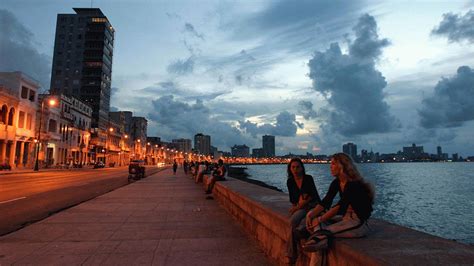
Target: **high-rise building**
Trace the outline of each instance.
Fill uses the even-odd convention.
[[[209,155],[210,154],[211,142],[211,138],[209,135],[205,135],[201,133],[199,133],[194,136],[194,150],[201,154],[205,155]]]
[[[353,143],[348,143],[343,145],[343,152],[350,156],[351,156],[352,159],[357,162],[358,161],[357,154],[357,145]]]
[[[187,139],[181,138],[179,139],[173,139],[172,142],[176,144],[178,150],[186,153],[191,152],[192,148],[192,143],[191,139]]]
[[[252,157],[256,158],[260,158],[264,157],[263,153],[263,149],[261,148],[255,148],[253,149],[252,150]]]
[[[275,155],[275,136],[268,135],[264,135],[263,137],[262,135],[262,145],[263,153],[264,157],[274,157]]]
[[[438,159],[441,159],[442,157],[442,150],[441,146],[437,146],[437,155]]]
[[[70,95],[75,97],[92,107],[92,132],[97,135],[101,130],[100,137],[102,138],[108,126],[108,115],[110,107],[111,85],[112,64],[114,40],[114,30],[107,18],[99,8],[74,8],[75,14],[58,14],[57,18],[56,31],[51,78],[51,93]],[[104,142],[101,138],[100,142]]]
[[[423,158],[424,153],[424,149],[423,146],[416,146],[416,144],[414,142],[411,147],[403,147],[403,155],[409,160],[417,160]]]

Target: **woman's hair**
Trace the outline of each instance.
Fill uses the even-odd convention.
[[[305,168],[303,163],[301,159],[299,158],[292,158],[288,164],[287,166],[287,170],[288,178],[294,178],[294,177],[291,171],[291,164],[294,162],[298,162],[302,168],[303,172],[303,176],[306,175]]]
[[[332,156],[332,157],[336,162],[340,163],[342,167],[342,171],[348,176],[350,182],[351,181],[358,181],[362,183],[366,189],[370,199],[372,203],[374,199],[374,190],[373,185],[365,180],[360,173],[357,168],[350,156],[344,153],[337,153]]]

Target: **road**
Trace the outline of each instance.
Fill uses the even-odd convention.
[[[78,204],[91,199],[115,189],[128,184],[128,167],[120,167],[118,168],[88,169],[56,171],[47,171],[31,173],[21,173],[6,175],[0,175],[0,236],[21,228],[33,222],[43,219],[52,214],[64,209]],[[157,172],[159,168],[147,168],[147,175]]]

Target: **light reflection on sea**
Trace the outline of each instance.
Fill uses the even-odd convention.
[[[376,190],[376,198],[373,216],[391,222],[442,237],[466,243],[474,244],[474,163],[386,163],[384,164],[360,164],[359,169],[366,179],[373,183]],[[247,165],[248,171],[252,178],[280,188],[286,192],[286,165]],[[324,197],[333,178],[329,171],[329,164],[306,164],[306,171],[315,178],[316,185],[320,196]]]

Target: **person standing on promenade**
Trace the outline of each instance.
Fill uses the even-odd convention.
[[[176,175],[176,170],[177,172],[178,165],[176,160],[174,160],[173,167],[173,174]]]
[[[183,170],[185,174],[186,176],[188,172],[188,163],[186,159],[183,163]]]
[[[373,208],[374,194],[374,190],[371,184],[365,181],[357,169],[350,156],[344,153],[338,153],[332,156],[331,165],[331,174],[339,179],[339,185],[342,192],[340,201],[326,213],[316,218],[312,215],[308,215],[308,230],[314,230],[314,233],[304,245],[304,250],[309,252],[319,250],[328,246],[328,236],[350,238],[364,237],[368,232],[367,221],[371,215]],[[324,224],[339,213],[343,216],[342,220],[330,225]]]
[[[304,219],[308,211],[321,201],[312,176],[306,174],[303,162],[298,158],[292,158],[287,167],[287,172],[288,176],[287,183],[290,201],[293,206],[288,210],[291,216],[290,221],[291,226],[287,244],[287,264],[295,264],[298,256],[298,252],[299,232],[305,230],[306,225]]]

